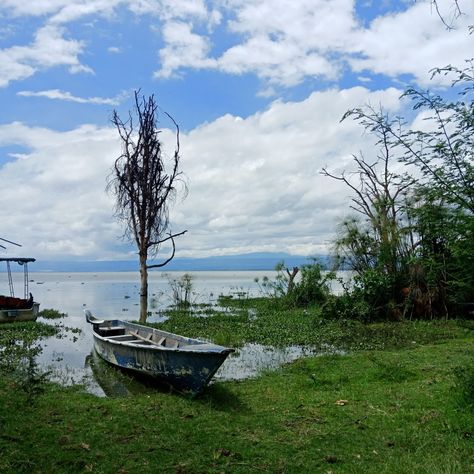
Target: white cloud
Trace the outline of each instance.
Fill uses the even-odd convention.
[[[16,80],[24,79],[32,75],[40,69],[58,66],[67,66],[71,72],[92,72],[88,67],[81,64],[78,58],[83,51],[84,45],[82,42],[74,40],[67,40],[62,36],[65,32],[64,28],[51,25],[46,25],[38,30],[35,34],[33,43],[27,46],[14,46],[6,49],[0,50],[0,62],[3,66],[0,70],[0,87],[7,86],[11,81]]]
[[[0,126],[0,145],[14,144],[26,147],[29,151],[0,168],[0,182],[9,184],[0,190],[2,233],[14,236],[23,246],[24,251],[45,258],[57,255],[77,256],[90,255],[106,255],[109,251],[102,246],[105,240],[113,241],[119,231],[115,222],[110,218],[112,207],[111,199],[104,193],[105,179],[112,163],[120,150],[116,135],[112,129],[85,125],[69,132],[57,132],[43,128],[29,127],[21,123]]]
[[[160,71],[156,72],[154,76],[167,78],[182,67],[188,67],[191,65],[197,69],[213,67],[214,63],[212,59],[207,58],[207,54],[210,48],[210,46],[205,38],[192,32],[190,24],[176,21],[171,21],[166,24],[163,29],[163,36],[168,46],[160,51],[160,55],[162,67]]]
[[[406,11],[395,15],[389,15],[375,19],[369,29],[356,32],[353,37],[353,46],[349,48],[348,52],[360,54],[362,57],[349,57],[349,63],[356,72],[366,71],[383,74],[394,77],[404,74],[409,74],[413,75],[418,84],[425,86],[432,84],[429,71],[436,67],[441,67],[449,64],[462,66],[464,60],[470,57],[472,52],[473,37],[467,33],[467,29],[474,19],[474,2],[464,2],[463,7],[464,15],[456,20],[457,29],[448,31],[435,12],[429,10],[429,6],[425,1],[416,4]],[[446,3],[453,3],[446,0],[439,2],[442,7],[446,9]],[[437,80],[443,79],[440,75]]]
[[[204,19],[212,24],[216,23],[221,19],[218,11],[211,11],[209,16],[205,0],[35,0],[29,3],[22,0],[2,0],[0,8],[15,16],[50,16],[49,21],[60,24],[66,24],[88,16],[97,15],[112,18],[115,14],[117,7],[124,6],[137,15],[153,15],[167,20],[179,18],[196,19]]]
[[[233,74],[254,73],[266,81],[287,86],[293,86],[299,83],[306,77],[322,77],[326,79],[335,79],[338,75],[340,66],[337,60],[333,61],[326,54],[342,51],[342,42],[356,25],[352,13],[353,0],[334,0],[330,2],[323,0],[304,0],[296,2],[285,0],[278,2],[260,0],[249,2],[245,0],[234,0],[225,3],[224,11],[233,14],[235,18],[227,24],[229,32],[240,35],[243,40],[228,48],[221,56],[213,58],[203,55],[210,50],[211,39],[203,34],[199,35],[193,32],[194,42],[207,46],[201,48],[197,62],[192,56],[172,62],[168,59],[176,55],[175,43],[164,34],[165,46],[160,52],[160,57],[165,60],[157,76],[168,77],[180,68],[186,67],[199,69],[204,68],[216,68],[224,72]],[[189,22],[188,27],[190,32],[193,25]]]
[[[85,18],[98,17],[120,22],[119,7],[124,7],[136,15],[156,19],[155,29],[162,37],[165,45],[156,53],[161,62],[154,75],[161,78],[169,78],[180,74],[187,69],[210,69],[229,74],[255,74],[263,81],[263,95],[276,86],[293,87],[308,78],[318,78],[334,81],[341,77],[348,64],[356,73],[375,73],[389,76],[396,80],[401,75],[412,75],[418,82],[426,86],[431,68],[448,64],[460,65],[464,59],[470,55],[472,39],[466,32],[467,26],[473,23],[474,2],[466,1],[460,3],[464,14],[455,20],[456,29],[448,32],[428,0],[405,2],[406,10],[378,17],[368,26],[362,25],[356,15],[355,0],[251,0],[113,0],[40,0],[28,3],[18,0],[4,0],[0,8],[6,14],[44,16],[46,23],[37,31],[35,43],[27,46],[17,46],[0,51],[3,67],[0,73],[0,86],[31,76],[40,69],[61,65],[69,67],[70,72],[93,72],[78,60],[87,48],[80,40],[64,39],[66,26]],[[438,4],[448,21],[452,18],[452,0],[439,0]],[[221,34],[226,34],[225,42],[228,46],[214,54],[214,47],[220,48]],[[215,25],[222,26],[216,34]]]
[[[351,162],[351,154],[362,150],[368,154],[373,153],[373,143],[353,121],[338,122],[347,109],[368,101],[375,103],[383,102],[392,112],[397,110],[400,91],[393,89],[372,93],[361,87],[342,91],[334,90],[315,93],[302,102],[274,102],[267,110],[244,119],[229,114],[181,135],[182,169],[189,180],[189,194],[185,202],[177,202],[172,211],[171,217],[174,231],[189,230],[177,243],[179,256],[197,256],[265,250],[290,251],[309,254],[321,251],[333,236],[337,222],[348,210],[349,192],[338,183],[320,175],[319,171],[327,164],[336,172]],[[0,145],[18,145],[28,149],[0,169],[0,181],[9,185],[0,187],[2,233],[13,240],[21,242],[37,256],[43,258],[78,256],[85,258],[124,258],[119,252],[121,228],[113,219],[113,199],[104,192],[106,177],[121,148],[115,129],[86,125],[67,132],[60,132],[13,123],[0,126]],[[162,138],[170,152],[174,144],[172,132],[164,131]]]
[[[430,67],[456,63],[470,55],[473,37],[466,35],[465,25],[473,22],[473,3],[462,4],[467,16],[458,19],[459,30],[447,32],[435,14],[429,13],[429,1],[412,3],[406,11],[378,18],[365,27],[355,17],[354,0],[214,0],[40,0],[28,3],[18,0],[3,0],[0,10],[5,15],[35,15],[41,24],[30,43],[0,49],[0,88],[52,67],[65,67],[72,73],[92,71],[81,59],[94,50],[96,36],[88,36],[88,43],[75,38],[80,20],[98,15],[115,23],[130,20],[119,15],[119,5],[138,15],[146,15],[165,44],[155,56],[161,58],[161,68],[154,74],[165,79],[192,69],[207,69],[228,74],[254,74],[262,80],[262,96],[276,95],[280,86],[293,87],[309,77],[336,80],[350,65],[362,81],[376,83],[373,72],[397,79],[405,73],[424,85]],[[351,154],[362,151],[368,156],[374,152],[373,143],[353,121],[338,122],[345,111],[369,101],[396,111],[400,91],[393,88],[373,93],[362,87],[313,93],[301,102],[276,101],[264,111],[242,118],[228,114],[181,135],[182,165],[190,183],[189,197],[172,209],[174,230],[190,229],[178,244],[178,255],[202,255],[263,250],[284,250],[309,254],[321,251],[332,237],[337,220],[348,210],[349,194],[340,184],[318,174],[325,164],[336,174],[352,162]],[[120,226],[113,220],[113,200],[104,193],[105,178],[120,148],[116,131],[87,124],[66,132],[14,123],[0,125],[0,146],[15,146],[10,161],[0,168],[0,192],[2,233],[25,244],[41,257],[76,255],[86,258],[118,257]],[[50,84],[17,93],[23,96],[92,104],[118,105],[122,96],[80,97]],[[104,26],[101,49],[112,41]],[[172,144],[173,136],[165,132],[163,137]],[[119,52],[114,46],[108,52]]]
[[[398,107],[400,91],[393,89],[372,94],[362,87],[343,91],[332,90],[313,94],[302,102],[291,103],[275,102],[267,111],[242,119],[228,115],[196,129],[182,139],[183,167],[190,180],[189,196],[176,212],[178,228],[187,227],[191,231],[182,239],[187,247],[180,252],[187,254],[207,254],[269,250],[299,251],[308,254],[319,252],[334,235],[336,222],[347,212],[349,192],[338,183],[320,175],[319,171],[327,164],[341,171],[352,159],[351,154],[363,149],[369,156],[373,151],[373,143],[354,122],[347,121],[340,124],[339,120],[347,109],[370,100],[374,103],[382,102],[393,111]]]
[[[251,38],[247,43],[233,47],[226,51],[217,62],[222,71],[235,74],[241,74],[251,72],[270,82],[286,86],[294,86],[301,82],[304,77],[314,77],[321,76],[327,79],[336,79],[338,73],[336,65],[327,60],[323,55],[316,53],[309,53],[296,44],[286,43],[282,41],[276,41],[264,36]]]
[[[35,16],[46,15],[56,12],[61,8],[69,4],[70,0],[36,0],[31,2],[27,2],[23,0],[2,0],[2,4],[0,7],[12,13],[16,16],[27,15]]]
[[[447,64],[461,65],[463,60],[470,55],[472,47],[472,36],[467,34],[467,28],[474,20],[474,2],[462,3],[463,15],[455,20],[456,30],[448,31],[432,7],[430,1],[413,2],[403,11],[378,17],[366,28],[357,20],[353,0],[309,0],[272,2],[267,0],[230,0],[222,4],[222,10],[233,18],[226,25],[229,33],[236,35],[235,43],[218,56],[211,57],[213,41],[219,41],[206,32],[196,33],[192,19],[183,20],[181,26],[183,36],[195,54],[186,54],[186,48],[176,48],[176,37],[170,37],[169,28],[165,27],[163,38],[166,44],[160,51],[162,65],[156,76],[169,77],[185,68],[201,69],[206,68],[237,75],[249,73],[255,74],[268,84],[290,87],[297,85],[307,78],[322,78],[326,80],[337,80],[341,75],[346,63],[356,72],[384,74],[395,79],[404,74],[412,75],[419,83],[426,85],[430,79],[429,69]],[[439,4],[443,12],[447,12],[453,0],[439,0]]]
[[[86,104],[86,103],[104,105],[118,106],[129,94],[125,93],[120,94],[112,98],[105,98],[95,97],[85,98],[74,96],[69,92],[56,89],[40,91],[21,91],[16,94],[18,95],[28,97],[42,97],[55,100],[60,100]]]

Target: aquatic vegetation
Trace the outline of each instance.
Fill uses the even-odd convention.
[[[226,345],[239,347],[247,343],[255,343],[274,347],[301,346],[320,348],[330,345],[343,350],[376,350],[390,348],[412,347],[417,344],[423,344],[450,339],[470,332],[473,328],[464,321],[409,321],[366,324],[360,321],[348,319],[333,320],[325,318],[321,308],[289,308],[281,301],[277,299],[260,298],[240,300],[228,297],[221,297],[216,308],[201,308],[197,318],[192,311],[170,310],[166,312],[168,319],[156,325],[162,329],[181,334],[192,334],[196,337],[207,338],[214,341],[225,341]]]
[[[48,309],[44,309],[39,312],[38,316],[47,319],[58,319],[69,316],[66,314],[68,313],[59,312],[61,311],[54,309],[50,308]]]
[[[40,342],[43,338],[55,335],[60,330],[56,327],[41,323],[29,322],[15,323],[0,326],[0,374],[11,377],[16,386],[22,390],[27,396],[27,401],[31,402],[38,394],[42,393],[44,386],[48,379],[48,373],[43,370],[37,363],[36,359],[38,355],[42,350]]]

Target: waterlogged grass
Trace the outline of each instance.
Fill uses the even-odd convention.
[[[41,350],[39,343],[43,338],[56,335],[59,329],[45,324],[32,322],[18,322],[14,323],[2,324],[0,327],[0,377],[5,374],[17,374],[22,371],[25,362],[31,361]]]
[[[325,348],[329,345],[341,350],[367,350],[410,347],[431,342],[442,341],[469,334],[474,328],[474,322],[449,320],[445,321],[411,321],[367,324],[352,320],[337,320],[325,319],[321,308],[297,309],[284,307],[276,301],[267,298],[238,300],[226,298],[220,301],[220,311],[214,308],[200,309],[198,316],[190,311],[167,311],[168,318],[165,322],[152,325],[168,331],[180,334],[209,339],[219,344],[235,347],[239,347],[246,343],[255,343],[278,347],[295,345]]]
[[[38,339],[55,335],[58,333],[58,328],[50,325],[38,322],[16,322],[14,323],[9,323],[0,325],[0,348],[3,348],[16,342],[32,343]]]
[[[75,472],[118,473],[247,473],[251,472],[320,473],[439,473],[474,472],[474,414],[457,394],[455,368],[469,364],[474,354],[472,336],[406,350],[362,351],[346,356],[328,356],[304,359],[254,380],[237,383],[220,383],[210,387],[202,397],[194,400],[158,391],[124,399],[97,398],[84,393],[78,388],[60,388],[51,384],[31,402],[5,378],[0,379],[0,473]]]
[[[55,309],[48,308],[41,310],[38,315],[46,319],[58,319],[63,318],[67,316],[67,313],[63,313]]]
[[[27,393],[34,393],[38,387],[39,383],[46,379],[45,374],[41,372],[36,362],[36,358],[42,351],[42,341],[48,337],[65,338],[68,333],[72,333],[72,341],[74,342],[81,330],[77,328],[70,328],[58,323],[52,325],[39,322],[16,322],[0,325],[0,377],[7,375],[11,376],[19,386],[22,386]]]

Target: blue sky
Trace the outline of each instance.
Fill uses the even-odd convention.
[[[355,124],[339,120],[347,109],[369,103],[384,106],[390,113],[409,113],[408,105],[398,99],[408,85],[448,92],[449,81],[431,82],[429,69],[450,64],[462,66],[464,60],[472,57],[474,36],[468,34],[468,26],[474,23],[474,1],[458,1],[464,15],[456,17],[452,0],[437,2],[445,19],[454,23],[449,32],[437,16],[431,1],[309,0],[130,0],[0,0],[0,221],[0,236],[23,243],[25,253],[48,259],[134,259],[134,249],[120,239],[121,227],[113,218],[113,198],[105,193],[105,180],[121,146],[109,120],[114,109],[124,116],[132,105],[133,91],[139,88],[146,94],[154,93],[162,107],[181,125],[182,167],[190,188],[186,200],[176,202],[171,214],[173,231],[189,230],[178,243],[178,256],[224,255],[260,251],[279,251],[307,255],[325,252],[337,229],[337,223],[348,213],[349,191],[318,174],[324,165],[337,172],[350,166],[352,153],[374,154],[373,141]],[[171,124],[163,118],[163,139],[172,152],[173,136],[166,130]]]

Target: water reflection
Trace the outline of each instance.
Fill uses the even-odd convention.
[[[169,392],[170,388],[166,387],[146,378],[131,374],[109,364],[99,357],[96,351],[92,349],[92,352],[86,356],[85,362],[85,366],[90,368],[93,376],[93,382],[88,389],[99,396],[105,396],[114,398],[119,397],[128,397],[145,393],[151,393],[157,390]],[[100,386],[100,392],[96,390]]]
[[[340,353],[337,349],[329,345],[322,351],[310,347],[294,346],[279,348],[257,344],[247,344],[228,357],[223,365],[217,372],[214,379],[219,380],[240,380],[254,377],[266,370],[275,369],[281,366],[294,361],[302,357]]]
[[[277,348],[255,344],[247,344],[229,356],[215,375],[211,383],[218,381],[241,380],[256,377],[264,371],[277,368],[305,356],[341,353],[329,345],[323,352],[308,347],[294,346],[283,348]],[[90,354],[86,356],[85,366],[91,369],[93,380],[83,380],[89,392],[100,396],[115,397],[127,397],[142,393],[146,393],[158,390],[166,392],[170,390],[169,387],[144,377],[140,377],[115,367],[103,361],[94,349]]]
[[[137,320],[139,300],[139,274],[134,272],[115,273],[29,273],[32,280],[30,288],[42,309],[53,308],[68,314],[60,323],[66,328],[73,328],[76,332],[64,328],[60,336],[45,339],[42,344],[43,350],[38,356],[38,364],[52,373],[52,379],[64,385],[84,384],[89,392],[101,396],[128,396],[151,388],[128,377],[102,361],[97,362],[91,353],[93,342],[92,332],[83,315],[83,308],[88,307],[95,316],[107,319]],[[214,380],[239,380],[256,376],[265,370],[276,368],[295,359],[316,353],[311,348],[293,347],[279,349],[253,344],[248,344],[229,357],[217,373]],[[272,278],[275,272],[193,272],[193,284],[196,302],[214,305],[217,301],[218,296],[239,293],[245,296],[258,296],[260,290],[254,279],[266,275]],[[149,285],[150,295],[153,300],[152,311],[149,321],[157,322],[163,319],[160,311],[172,302],[165,296],[169,293],[168,280],[161,272],[151,272]],[[40,318],[37,320],[50,324],[59,323]],[[182,273],[177,271],[172,277],[179,278]],[[4,290],[0,284],[0,294]]]

